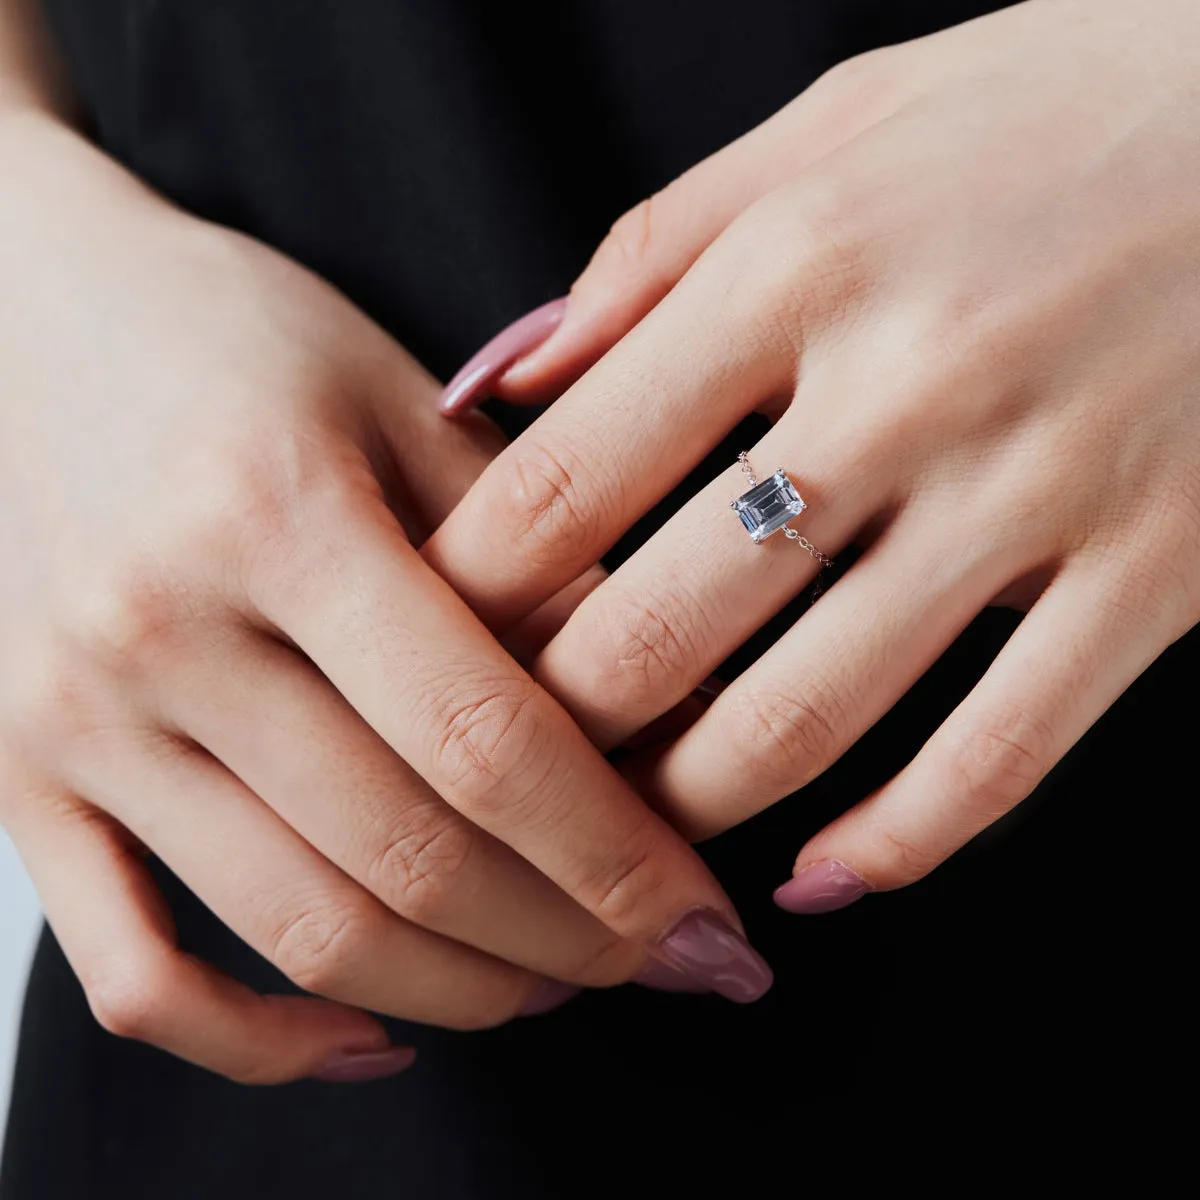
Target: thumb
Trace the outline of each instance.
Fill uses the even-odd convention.
[[[510,356],[486,381],[486,391],[452,401],[450,411],[461,411],[488,393],[514,404],[541,403],[560,394],[629,331],[672,289],[707,247],[751,204],[897,110],[903,81],[887,52],[877,52],[844,62],[763,123],[692,168],[619,218],[571,289],[569,299],[546,307],[553,321],[541,324],[521,353]]]

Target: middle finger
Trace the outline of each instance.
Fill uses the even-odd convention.
[[[234,656],[236,671],[207,659],[195,667],[201,676],[187,691],[184,710],[166,715],[238,776],[306,840],[399,915],[415,923],[542,974],[584,985],[599,986],[625,981],[646,957],[638,947],[617,937],[511,849],[466,820],[436,795],[299,655],[275,641],[247,630]]]

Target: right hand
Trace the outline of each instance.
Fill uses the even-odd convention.
[[[386,1057],[387,1034],[363,1009],[461,1029],[492,1025],[545,1002],[548,978],[583,985],[614,985],[661,958],[737,1000],[765,991],[770,975],[740,938],[731,905],[691,849],[639,801],[560,708],[514,663],[412,546],[448,512],[499,448],[498,434],[481,419],[460,427],[437,417],[434,380],[331,287],[264,246],[175,211],[69,132],[38,116],[0,123],[0,563],[0,816],[25,860],[51,923],[102,1024],[245,1082],[347,1072],[345,1052]],[[233,930],[314,997],[261,997],[180,951],[140,850],[150,848]]]

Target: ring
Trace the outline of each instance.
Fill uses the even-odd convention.
[[[747,451],[738,454],[738,461],[749,484],[749,489],[730,504],[756,545],[781,530],[788,539],[795,542],[824,568],[832,567],[833,561],[788,524],[791,520],[801,515],[807,508],[794,483],[781,468],[768,479],[760,483],[750,466]]]

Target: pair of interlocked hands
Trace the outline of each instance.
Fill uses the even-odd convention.
[[[75,135],[35,87],[0,109],[0,217],[0,816],[23,856],[61,943],[103,1024],[242,1081],[359,1077],[406,1064],[370,1011],[467,1030],[546,1009],[577,988],[643,981],[751,1001],[771,983],[728,900],[688,843],[742,822],[818,776],[894,703],[984,606],[1007,603],[1029,614],[978,686],[899,775],[802,846],[780,905],[811,913],[917,880],[1021,799],[1160,652],[1200,618],[1200,12],[1193,0],[1033,0],[982,20],[842,65],[775,116],[619,220],[570,295],[494,346],[448,394],[396,343],[318,278],[264,246],[176,211]],[[596,564],[604,552],[749,412],[775,418],[749,457],[761,475],[783,465],[810,505],[795,527],[830,556],[855,541],[863,555],[761,660],[714,697],[704,686],[715,666],[811,581],[819,564],[781,536],[755,546],[728,507],[745,486],[735,462],[607,580]],[[262,997],[182,952],[144,861],[147,849],[312,997]],[[511,446],[470,406],[484,383],[513,403],[561,397]],[[632,743],[615,768],[604,753]]]

